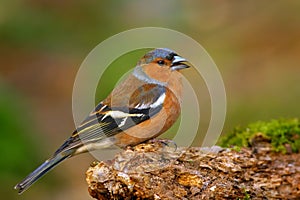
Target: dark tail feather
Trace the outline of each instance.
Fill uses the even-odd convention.
[[[47,160],[42,164],[35,170],[24,179],[24,180],[19,183],[14,187],[18,192],[20,194],[27,190],[28,188],[40,178],[53,168],[58,164],[67,158],[71,156],[71,154],[63,155],[61,154],[63,153],[60,153],[54,156],[54,157]]]

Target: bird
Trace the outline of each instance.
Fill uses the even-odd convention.
[[[110,147],[114,145],[123,148],[136,145],[151,139],[155,138],[170,128],[176,121],[180,115],[183,89],[181,70],[193,66],[190,62],[173,51],[167,48],[156,48],[146,53],[138,62],[130,74],[120,83],[116,86],[108,96],[97,105],[74,131],[70,137],[57,149],[53,155],[14,187],[20,194],[27,190],[31,185],[56,166],[63,161],[76,155],[90,151],[102,149]]]

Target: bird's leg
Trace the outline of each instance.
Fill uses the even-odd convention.
[[[159,143],[163,144],[163,145],[171,148],[172,146],[174,147],[174,151],[178,150],[177,149],[177,145],[173,140],[169,139],[164,139],[156,138],[152,138],[154,139],[150,139],[149,142],[152,143]]]

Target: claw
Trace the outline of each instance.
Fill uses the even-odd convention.
[[[161,143],[166,146],[169,147],[173,147],[169,144],[172,144],[173,145],[175,150],[174,151],[178,150],[177,149],[177,145],[173,140],[167,139],[162,139],[154,138],[155,139],[151,139],[149,142],[153,143],[157,142]]]

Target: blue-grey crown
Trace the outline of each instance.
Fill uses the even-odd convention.
[[[175,55],[178,55],[175,52],[167,48],[158,48],[156,49],[155,49],[149,52],[145,55],[146,62],[149,63],[156,59],[157,58],[166,58],[170,60],[172,60]]]

